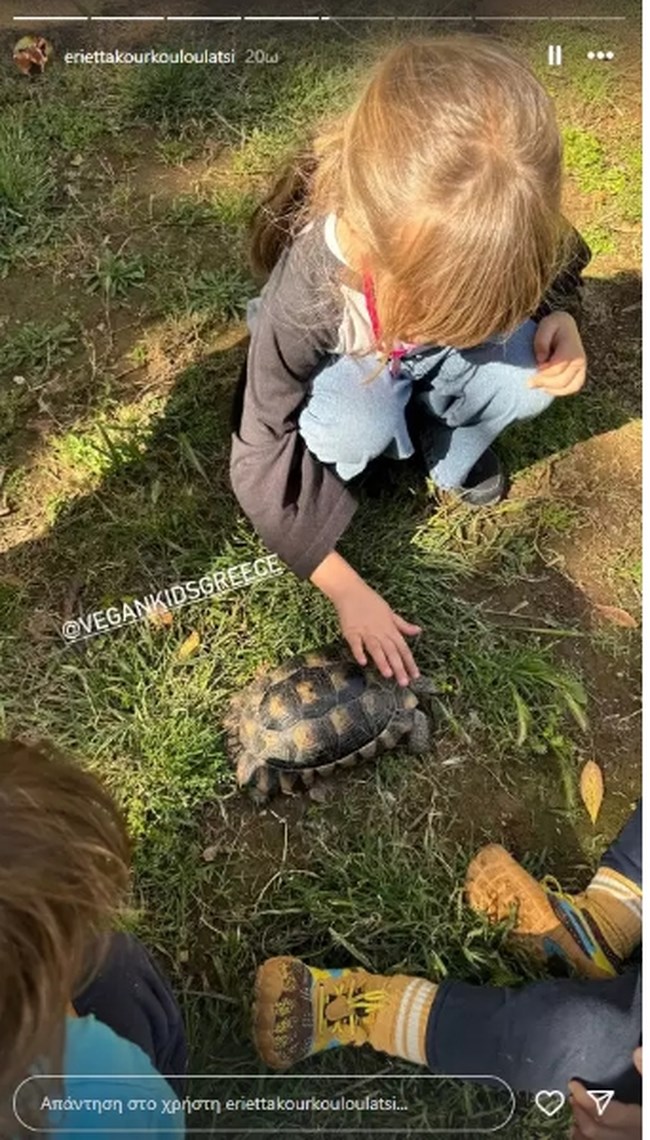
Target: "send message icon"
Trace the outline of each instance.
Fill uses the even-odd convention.
[[[595,1103],[599,1117],[603,1115],[613,1098],[614,1094],[614,1090],[587,1090],[589,1096]]]

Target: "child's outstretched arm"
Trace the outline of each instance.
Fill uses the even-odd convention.
[[[260,301],[254,322],[243,387],[233,431],[230,470],[232,486],[238,501],[267,547],[274,552],[301,578],[307,578],[334,547],[352,519],[358,503],[338,476],[309,452],[298,429],[298,415],[308,395],[310,378],[334,349],[339,319],[337,292],[323,278],[323,243],[316,244],[312,232],[299,236],[273,272]]]
[[[341,313],[337,308],[340,290],[323,279],[327,251],[315,229],[300,236],[275,269],[264,294],[255,321],[243,385],[235,415],[230,472],[235,495],[263,541],[301,578],[308,578],[329,597],[336,608],[344,635],[360,664],[366,663],[366,651],[385,676],[395,676],[402,685],[419,674],[403,635],[418,634],[420,628],[406,622],[374,591],[334,549],[356,511],[356,500],[345,483],[330,469],[309,452],[298,429],[298,414],[308,394],[309,379],[334,350]],[[333,277],[341,270],[335,261],[331,268]]]
[[[400,685],[404,686],[419,676],[419,671],[405,638],[422,632],[420,627],[406,621],[390,607],[386,601],[362,579],[340,554],[333,550],[319,565],[311,575],[311,581],[331,600],[337,611],[342,631],[357,661],[362,665],[366,665],[370,656],[384,677],[394,676]]]

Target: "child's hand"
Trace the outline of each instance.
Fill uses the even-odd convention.
[[[622,1104],[613,1100],[600,1118],[596,1106],[581,1084],[571,1081],[570,1086],[574,1125],[570,1140],[641,1140],[641,1129],[642,1115],[641,1108],[637,1105]]]
[[[563,312],[554,312],[543,318],[538,325],[534,340],[534,348],[539,368],[537,375],[529,382],[529,387],[543,389],[553,396],[565,396],[577,393],[583,387],[586,377],[586,355],[575,320],[570,314]]]
[[[571,1094],[571,1106],[575,1125],[570,1140],[641,1140],[642,1111],[638,1105],[622,1104],[613,1100],[600,1118],[595,1104],[580,1082],[572,1081],[569,1086]],[[636,1049],[634,1056],[635,1066],[641,1073],[641,1049]]]
[[[406,621],[392,609],[381,596],[364,582],[360,581],[356,589],[333,599],[343,633],[357,662],[364,667],[368,663],[366,654],[370,655],[381,674],[387,678],[394,676],[400,685],[406,686],[410,679],[417,679],[420,674],[410,649],[403,635],[413,636],[421,632],[421,628]]]

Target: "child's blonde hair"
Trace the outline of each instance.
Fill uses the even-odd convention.
[[[566,258],[565,239],[569,228],[561,216],[561,143],[551,99],[527,65],[499,43],[480,37],[457,36],[408,41],[394,48],[377,64],[353,108],[316,137],[312,147],[283,175],[257,213],[253,229],[253,264],[268,275],[282,248],[308,220],[333,212],[343,217],[364,255],[356,270],[372,274],[383,347],[389,352],[396,339],[469,348],[496,334],[507,334],[534,312]]]

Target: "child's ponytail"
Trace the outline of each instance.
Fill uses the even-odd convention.
[[[282,252],[291,243],[298,232],[318,213],[336,208],[340,199],[339,181],[341,173],[341,157],[343,141],[343,120],[336,120],[317,131],[305,147],[293,155],[278,177],[267,195],[256,209],[251,222],[250,261],[254,274],[264,280],[270,275]]]
[[[250,261],[255,275],[264,280],[269,276],[285,247],[290,244],[297,231],[305,218],[311,183],[317,164],[317,158],[312,146],[295,155],[281,173],[270,191],[255,210],[251,224]]]

